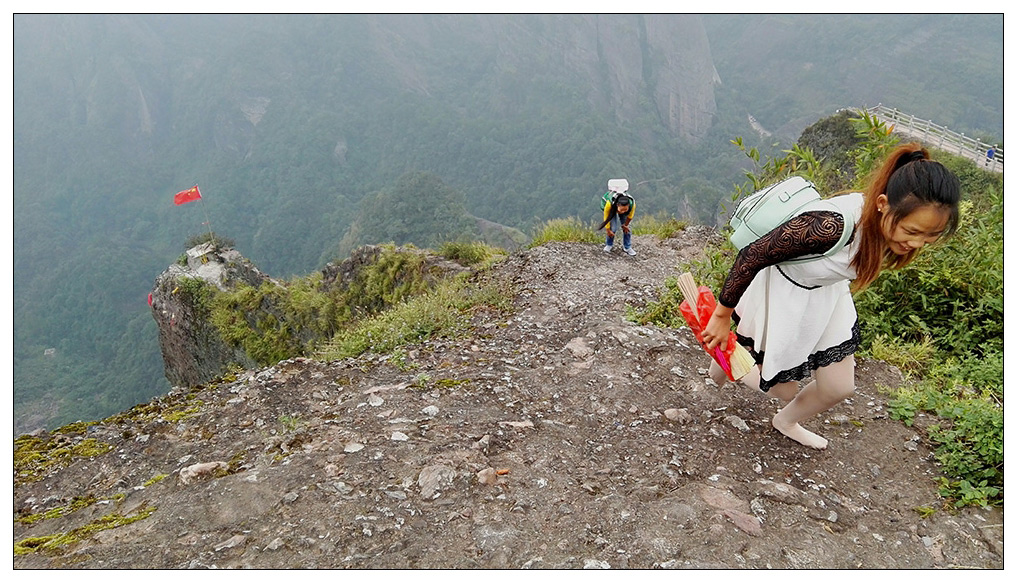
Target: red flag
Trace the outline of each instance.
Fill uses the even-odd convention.
[[[197,185],[189,189],[179,192],[174,196],[174,205],[181,205],[194,200],[202,198]]]

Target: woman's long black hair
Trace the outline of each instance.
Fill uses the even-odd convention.
[[[617,207],[622,205],[629,206],[629,213],[633,202],[631,197],[622,194],[617,196],[611,206],[610,213],[605,221],[603,221],[597,230],[601,230],[610,223],[617,214]]]
[[[877,206],[878,195],[885,194],[888,200],[888,222],[893,229],[904,218],[919,207],[926,205],[941,209],[948,217],[943,237],[951,235],[958,227],[959,219],[960,183],[956,175],[939,162],[930,159],[928,152],[918,141],[900,145],[889,154],[882,167],[873,174],[865,193],[865,200],[859,224],[862,236],[858,251],[850,263],[857,273],[851,288],[856,291],[862,289],[875,280],[883,268],[899,269],[911,262],[918,254],[917,249],[905,255],[897,255],[890,250],[881,227],[883,218]]]

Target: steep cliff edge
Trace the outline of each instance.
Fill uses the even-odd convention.
[[[328,362],[294,358],[174,392],[104,421],[23,437],[16,443],[14,505],[15,568],[359,568],[553,568],[844,569],[1002,568],[1003,512],[1000,508],[947,511],[936,495],[937,468],[920,430],[889,419],[882,386],[898,386],[901,374],[879,362],[859,361],[856,395],[807,424],[831,440],[827,451],[806,450],[771,429],[776,402],[737,383],[717,387],[705,375],[706,358],[687,331],[632,324],[624,313],[657,297],[664,279],[699,254],[715,231],[693,226],[671,239],[636,236],[637,257],[604,254],[596,244],[552,243],[512,254],[479,279],[515,290],[509,311],[476,310],[467,334],[408,345],[402,358],[375,353]]]
[[[255,287],[272,280],[234,249],[219,250],[210,242],[188,250],[178,263],[172,265],[157,277],[151,296],[152,315],[156,321],[167,381],[176,386],[190,386],[203,383],[222,373],[228,366],[255,367],[256,363],[242,348],[228,345],[209,317],[210,313],[208,305],[210,290],[206,290],[205,285],[224,291],[231,290],[241,283]]]
[[[337,309],[334,305],[295,307],[292,295],[300,292],[313,293],[333,304],[338,303],[354,317],[382,310],[402,297],[425,291],[442,279],[469,270],[461,265],[421,249],[370,245],[360,247],[341,263],[326,265],[319,275],[295,292],[291,283],[272,279],[233,248],[219,248],[211,242],[188,249],[180,260],[158,276],[151,294],[152,313],[157,325],[166,378],[172,385],[187,387],[205,383],[237,369],[250,369],[288,357],[309,355],[317,344],[328,339],[335,326],[320,325],[321,312]],[[371,268],[389,270],[382,295],[375,296],[359,292],[365,280],[372,277]],[[223,295],[232,292],[239,297],[226,299]],[[403,257],[400,262],[392,262],[393,255]]]

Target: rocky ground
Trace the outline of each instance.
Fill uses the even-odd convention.
[[[120,568],[596,569],[906,569],[1003,567],[1003,511],[999,508],[944,511],[933,480],[938,470],[920,430],[889,419],[882,387],[901,383],[899,372],[877,361],[858,361],[856,396],[806,425],[831,441],[826,451],[807,450],[770,428],[777,402],[738,383],[718,387],[705,377],[706,358],[688,331],[635,325],[625,319],[626,306],[640,306],[657,296],[664,279],[699,252],[712,230],[693,226],[677,238],[635,237],[639,256],[606,255],[597,244],[553,243],[511,255],[491,276],[509,279],[519,291],[513,314],[476,313],[474,333],[458,340],[428,341],[397,356],[369,356],[329,363],[300,359],[242,373],[233,381],[175,390],[142,413],[90,426],[87,434],[40,435],[77,442],[86,437],[112,445],[110,453],[81,458],[14,489],[15,541],[34,548],[54,534],[71,534],[63,545],[14,556],[14,568]]]

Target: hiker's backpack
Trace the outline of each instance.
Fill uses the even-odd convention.
[[[603,210],[608,202],[613,204],[614,200],[619,194],[616,192],[607,191],[602,197],[600,201],[600,209]]]
[[[612,204],[618,195],[625,194],[634,201],[634,199],[631,195],[627,193],[628,187],[628,183],[626,179],[612,179],[608,181],[608,190],[602,197],[600,201],[600,209],[603,210],[608,202]]]
[[[822,199],[812,183],[799,176],[794,176],[757,192],[743,199],[738,205],[729,221],[733,231],[730,237],[731,243],[739,250],[790,219],[804,212],[815,210],[830,210],[840,213],[842,212],[828,201]],[[796,263],[812,261],[835,254],[845,246],[852,235],[854,224],[852,217],[844,215],[844,230],[836,244],[830,249],[820,255],[806,256],[784,261],[788,263]]]

